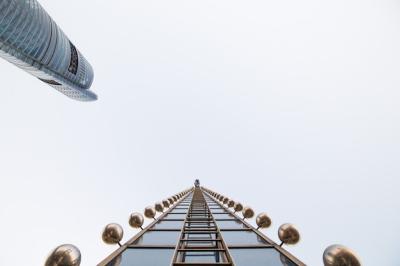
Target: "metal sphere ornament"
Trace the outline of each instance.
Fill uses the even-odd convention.
[[[234,210],[235,212],[239,212],[243,210],[243,205],[241,203],[237,202],[236,202],[234,206]]]
[[[168,200],[171,206],[172,205],[174,204],[174,201],[172,197],[171,197],[169,198],[168,199]]]
[[[107,244],[117,244],[121,246],[120,241],[122,240],[124,232],[123,233],[123,228],[119,224],[113,223],[109,224],[104,228],[102,235],[102,240]]]
[[[287,223],[282,225],[281,225],[278,230],[278,235],[280,240],[282,241],[281,246],[284,244],[291,245],[297,244],[300,240],[300,234],[296,227],[292,224]]]
[[[163,213],[164,209],[164,207],[162,203],[161,202],[157,202],[155,205],[155,210],[158,212]]]
[[[244,207],[242,211],[243,219],[249,219],[253,217],[254,216],[254,212],[252,208],[248,207]]]
[[[258,227],[257,229],[262,228],[267,228],[271,226],[272,222],[269,216],[265,213],[260,213],[256,218],[256,223]]]
[[[223,201],[223,204],[227,204],[228,203],[230,199],[226,197],[225,197]]]
[[[229,208],[233,208],[235,204],[235,201],[231,200],[229,200],[228,205]]]
[[[145,217],[149,218],[150,219],[155,219],[156,213],[156,211],[154,207],[150,206],[149,206],[145,208],[144,213]]]
[[[360,260],[356,254],[350,249],[344,246],[340,245],[330,245],[324,252],[323,257],[323,261],[325,266],[361,266],[361,264]]]
[[[139,228],[143,229],[142,227],[144,222],[144,218],[142,214],[137,212],[130,214],[129,222],[130,226],[134,228]]]
[[[169,208],[170,204],[168,200],[163,200],[162,202],[164,207],[167,209]]]
[[[45,264],[45,266],[79,266],[81,262],[81,254],[79,250],[76,246],[69,244],[65,244],[59,246],[52,251],[47,258]]]

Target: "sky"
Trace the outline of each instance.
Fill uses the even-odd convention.
[[[400,162],[400,3],[395,0],[348,0],[326,1],[313,0],[255,1],[138,1],[134,0],[60,1],[39,1],[94,67],[95,79],[91,89],[100,96],[97,102],[85,103],[73,101],[7,62],[0,59],[0,218],[2,230],[0,266],[43,265],[49,252],[59,244],[72,243],[81,249],[83,266],[94,266],[118,247],[102,244],[101,233],[106,223],[117,222],[125,228],[124,242],[138,232],[127,225],[129,215],[192,185],[195,178],[199,178],[203,185],[252,207],[256,213],[267,212],[273,220],[272,228],[262,231],[277,242],[277,227],[286,222],[296,224],[302,236],[301,243],[286,248],[309,266],[322,265],[322,253],[327,246],[338,243],[352,248],[361,257],[364,266],[399,265],[398,246],[400,218]]]

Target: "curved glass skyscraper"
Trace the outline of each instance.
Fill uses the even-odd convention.
[[[96,100],[97,96],[89,90],[93,80],[93,68],[36,0],[0,0],[0,56],[22,69],[33,75],[54,88],[71,98],[82,101],[89,101]]]

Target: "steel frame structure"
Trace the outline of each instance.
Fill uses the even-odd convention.
[[[103,261],[98,264],[98,266],[117,266],[125,252],[133,251],[138,249],[147,250],[151,249],[164,250],[168,251],[171,256],[169,265],[173,266],[184,265],[196,266],[219,265],[241,266],[235,264],[235,256],[231,253],[238,250],[253,249],[276,250],[280,255],[281,265],[298,266],[304,266],[306,265],[287,251],[222,204],[209,193],[206,188],[196,186],[188,193],[180,199],[141,231],[115,251]],[[175,240],[157,239],[156,243],[146,243],[145,236],[156,232],[166,233],[168,232],[176,236]],[[238,244],[226,237],[230,234],[241,234],[246,233],[252,236],[256,236],[256,239],[250,243],[243,242]],[[134,256],[129,259],[135,259]]]

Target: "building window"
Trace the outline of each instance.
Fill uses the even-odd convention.
[[[40,77],[39,80],[41,80],[41,81],[51,85],[57,85],[57,86],[61,85],[61,84],[53,80],[40,79]]]
[[[228,246],[235,245],[264,245],[268,244],[268,243],[255,233],[251,231],[222,231],[222,236]]]
[[[153,248],[149,249],[141,248],[129,248],[123,252],[120,256],[116,258],[110,263],[106,266],[154,266],[154,265],[161,266],[171,266],[171,259],[174,253],[174,249],[163,249]]]
[[[235,266],[257,266],[261,265],[270,266],[297,266],[292,261],[279,252],[272,248],[261,248],[255,249],[248,248],[244,249],[230,249],[230,252],[235,262]]]
[[[77,74],[79,58],[78,57],[78,53],[76,48],[70,41],[71,55],[70,64],[68,68],[68,71],[76,75]]]
[[[178,230],[182,228],[183,224],[184,221],[182,220],[178,221],[174,221],[164,220],[165,221],[161,221],[155,224],[154,229],[178,229]]]
[[[181,231],[149,231],[145,233],[140,238],[133,243],[133,245],[172,245],[175,247],[181,233]]]

